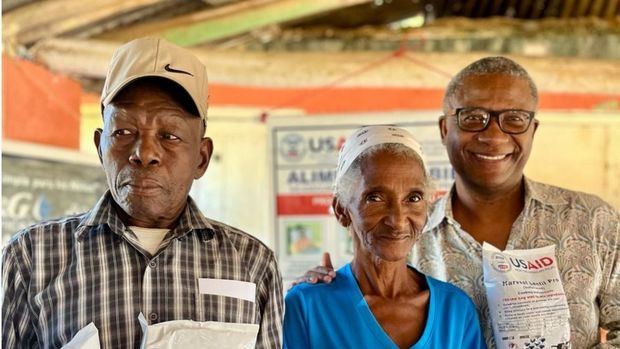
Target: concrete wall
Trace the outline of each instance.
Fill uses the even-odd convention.
[[[596,194],[620,210],[620,116],[614,113],[578,112],[545,112],[539,114],[540,124],[535,139],[532,154],[525,170],[526,174],[534,179],[572,189]]]
[[[214,116],[208,125],[207,135],[213,139],[214,145],[214,154],[205,176],[196,182],[193,187],[191,193],[205,214],[209,217],[237,227],[254,235],[270,246],[274,247],[275,235],[271,228],[270,211],[269,207],[272,203],[271,198],[271,180],[269,176],[269,151],[267,142],[268,132],[266,125],[251,119],[241,117],[235,121],[226,121]]]

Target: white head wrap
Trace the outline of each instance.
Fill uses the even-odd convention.
[[[394,143],[401,144],[411,149],[424,161],[421,146],[410,133],[405,129],[393,126],[379,125],[374,125],[363,127],[354,132],[346,141],[340,151],[336,176],[336,184],[350,167],[351,165],[364,151],[373,146],[386,143]]]

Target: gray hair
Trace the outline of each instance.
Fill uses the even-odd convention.
[[[520,65],[514,61],[508,58],[499,56],[493,57],[486,57],[478,60],[472,63],[463,69],[456,75],[452,78],[447,87],[444,95],[443,106],[445,113],[449,108],[449,104],[451,99],[462,86],[465,78],[472,76],[478,76],[492,74],[498,74],[511,76],[525,79],[528,83],[530,88],[530,92],[536,104],[538,104],[538,93],[536,85],[526,70]]]
[[[353,162],[347,171],[334,183],[333,190],[333,195],[344,203],[348,203],[352,197],[354,188],[358,183],[362,175],[361,164],[366,159],[377,152],[386,151],[393,154],[402,156],[410,159],[414,159],[423,169],[425,176],[424,188],[425,188],[424,200],[428,201],[432,198],[434,191],[434,184],[424,163],[420,156],[412,149],[402,144],[396,143],[382,143],[370,147],[360,154]]]

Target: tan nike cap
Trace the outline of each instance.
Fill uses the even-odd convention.
[[[160,77],[175,82],[189,94],[194,102],[201,118],[206,121],[207,117],[208,101],[209,96],[208,92],[206,68],[193,53],[159,38],[141,38],[129,42],[118,48],[114,53],[108,69],[101,97],[102,108],[108,105],[120,91],[132,81],[145,77]]]

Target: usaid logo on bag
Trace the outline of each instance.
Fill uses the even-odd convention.
[[[528,260],[511,257],[509,259],[511,265],[515,267],[515,269],[525,271],[538,271],[546,269],[554,264],[553,258],[547,256],[543,256],[543,257],[535,259]]]
[[[518,258],[512,257],[508,257],[503,254],[499,253],[492,254],[491,264],[496,271],[505,273],[510,271],[514,268],[515,270],[524,271],[538,271],[546,269],[554,264],[553,258],[545,256],[538,258],[529,260]]]

